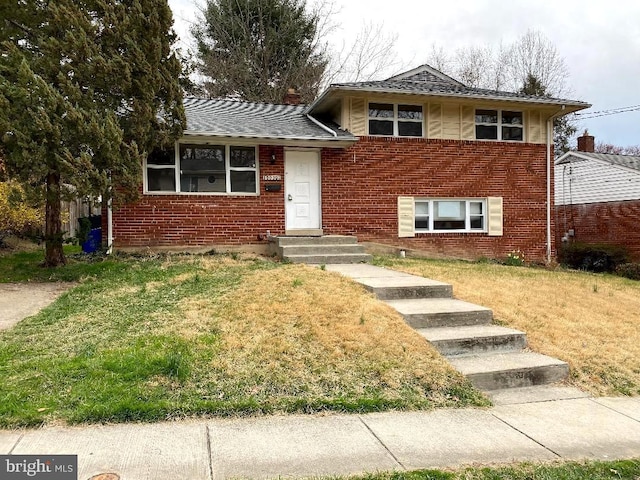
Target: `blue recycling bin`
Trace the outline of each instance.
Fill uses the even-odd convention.
[[[95,252],[101,248],[102,242],[102,232],[101,228],[94,228],[89,231],[86,241],[82,243],[82,251],[86,253],[91,253]]]

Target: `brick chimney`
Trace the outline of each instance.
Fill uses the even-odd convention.
[[[283,103],[287,105],[299,105],[301,102],[301,94],[297,93],[295,89],[291,88],[289,88],[286,93],[283,100]]]
[[[593,153],[595,148],[595,140],[594,136],[589,135],[587,130],[585,130],[582,136],[577,138],[577,150],[583,152]]]

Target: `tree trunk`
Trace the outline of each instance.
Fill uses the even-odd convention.
[[[60,175],[58,172],[49,172],[46,181],[46,205],[45,228],[45,256],[44,267],[55,267],[66,264],[66,260],[63,249],[63,237],[61,217],[61,198]]]

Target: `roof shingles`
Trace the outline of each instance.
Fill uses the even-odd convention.
[[[187,132],[191,134],[204,134],[218,136],[225,136],[259,138],[302,139],[329,140],[338,139],[344,140],[355,139],[352,135],[333,126],[325,126],[336,133],[334,135],[315,123],[306,116],[304,105],[281,105],[261,103],[254,103],[230,100],[213,99],[185,98],[184,104],[187,120]]]

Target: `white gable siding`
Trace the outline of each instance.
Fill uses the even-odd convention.
[[[575,159],[568,163],[555,165],[555,205],[561,205],[636,200],[640,200],[640,172],[596,160]]]

